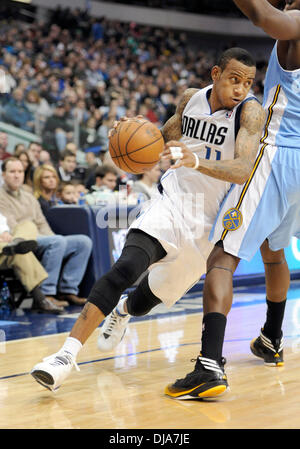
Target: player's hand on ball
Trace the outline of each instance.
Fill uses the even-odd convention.
[[[165,146],[164,150],[161,154],[161,160],[175,160],[176,162],[169,168],[175,169],[184,166],[190,168],[195,168],[195,156],[193,152],[189,150],[187,146],[181,142],[177,141],[169,141]]]
[[[108,134],[108,138],[112,137],[112,136],[116,131],[116,130],[120,123],[121,122],[116,120],[113,124],[113,128],[109,129]],[[123,118],[122,116],[121,120]],[[127,120],[127,117],[126,118]]]
[[[127,121],[132,119],[126,116],[123,116],[119,119],[121,120],[116,120],[113,124],[113,128],[108,131],[108,138],[110,138],[113,134],[119,125],[122,121]],[[142,119],[146,120],[145,119],[143,115],[137,115],[137,116],[133,118],[138,119],[140,120]]]

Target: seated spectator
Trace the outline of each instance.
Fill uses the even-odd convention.
[[[85,156],[85,152],[78,148],[76,144],[73,142],[69,142],[66,146],[65,150],[69,150],[73,152],[76,156],[76,160],[78,168],[79,167],[86,167],[87,165]]]
[[[81,173],[78,169],[76,158],[76,156],[73,151],[67,150],[66,150],[62,152],[60,156],[60,160],[58,170],[58,174],[61,181],[69,181],[73,179],[81,179],[84,177],[84,173]]]
[[[19,143],[15,145],[13,154],[16,155],[20,152],[22,151],[26,151],[26,148],[24,144],[23,143]]]
[[[138,180],[133,183],[132,188],[132,192],[141,195],[144,201],[151,199],[152,195],[157,193],[157,184],[161,176],[160,166],[156,164],[156,166],[140,175],[137,175]]]
[[[52,165],[53,163],[49,152],[45,150],[42,150],[40,154],[40,163],[43,164],[50,164]]]
[[[57,74],[52,73],[54,74],[48,79],[48,89],[45,95],[45,97],[48,103],[52,105],[60,101],[62,101],[62,91],[60,83],[56,75]],[[56,68],[54,64],[54,67],[49,60],[49,65],[52,65],[53,68]]]
[[[45,164],[38,167],[35,171],[33,180],[34,190],[34,196],[36,197],[40,204],[43,214],[46,215],[49,208],[54,206],[58,203],[58,199],[56,194],[58,186],[60,181],[56,169],[51,165]]]
[[[8,145],[8,141],[7,134],[4,132],[0,132],[0,186],[3,185],[3,181],[2,176],[1,167],[4,160],[12,156],[11,154],[6,151]]]
[[[24,130],[31,132],[34,132],[34,117],[25,104],[24,99],[24,93],[22,89],[16,88],[13,92],[12,96],[8,102],[3,109],[3,119],[9,123]]]
[[[29,221],[25,221],[15,226],[13,230],[8,227],[6,217],[0,213],[0,268],[5,269],[12,268],[16,276],[26,290],[33,298],[32,309],[37,312],[42,313],[60,314],[65,310],[61,307],[56,305],[48,298],[43,294],[39,286],[49,276],[33,252],[37,246],[36,240],[37,236],[37,230],[35,225]]]
[[[84,184],[79,181],[75,180],[72,181],[72,182],[75,187],[76,196],[77,202],[77,204],[81,205],[85,204],[85,196],[88,192],[88,190],[85,186]]]
[[[91,191],[97,191],[102,190],[104,189],[114,191],[116,187],[117,183],[118,172],[117,171],[114,167],[107,165],[103,165],[98,167],[95,171],[95,184],[91,187]]]
[[[36,89],[32,89],[28,91],[26,96],[25,103],[28,109],[35,117],[37,122],[38,122],[39,126],[38,130],[42,130],[46,121],[48,117],[52,115],[52,111],[46,99],[41,97]]]
[[[38,245],[35,253],[48,274],[48,278],[43,281],[41,285],[41,290],[45,296],[60,301],[64,303],[81,305],[85,303],[87,299],[78,297],[79,285],[84,275],[91,252],[92,246],[92,241],[87,235],[55,235],[51,229],[42,211],[39,203],[35,197],[22,189],[21,188],[24,178],[24,171],[22,163],[16,158],[13,157],[3,162],[3,173],[4,185],[0,190],[0,211],[7,219],[8,226],[12,229],[19,223],[23,221],[30,221],[37,227],[37,241]]]
[[[106,118],[104,118],[102,123],[98,129],[97,131],[99,142],[99,144],[104,150],[108,150],[109,144],[108,133],[111,128],[112,128],[116,118],[115,116],[109,116]]]
[[[101,154],[101,149],[99,152],[99,154],[96,152],[87,150],[85,153],[85,157],[87,165],[89,170],[96,170],[97,167],[103,165],[102,162],[100,154]],[[99,148],[97,148],[98,150],[100,149]]]
[[[33,193],[33,176],[34,168],[32,164],[27,151],[23,150],[24,151],[19,151],[15,153],[15,155],[22,163],[24,170],[24,181],[23,188],[27,190],[28,192]]]
[[[8,141],[8,137],[6,133],[4,132],[0,132],[0,161],[2,161],[12,156],[12,154],[8,152],[7,151]]]
[[[80,146],[85,150],[90,147],[101,146],[103,145],[102,140],[97,131],[97,122],[96,118],[92,116],[83,124],[82,125],[80,129]]]
[[[39,166],[41,162],[40,160],[40,156],[43,149],[41,144],[38,142],[30,142],[30,143],[27,150],[33,166],[35,168]]]
[[[50,134],[50,137],[54,136],[54,143],[57,149],[61,152],[65,149],[67,143],[73,139],[73,127],[69,124],[65,106],[65,104],[61,101],[57,103],[52,115],[46,121],[44,128],[44,134]]]
[[[89,113],[87,109],[86,101],[83,99],[78,99],[75,106],[70,112],[70,116],[75,120],[81,125],[82,125],[87,121],[89,117]]]
[[[85,196],[86,203],[90,205],[96,205],[100,203],[111,202],[115,201],[114,189],[116,188],[118,175],[117,170],[113,167],[108,165],[104,165],[97,168],[95,172],[95,184],[91,188],[91,192]]]
[[[104,152],[101,151],[98,153],[94,151],[89,151],[92,150],[99,150],[99,146],[94,149],[92,148],[88,150],[85,154],[87,166],[87,168],[85,172],[85,180],[84,178],[85,185],[88,190],[90,190],[92,186],[95,182],[95,171],[99,166],[104,165],[102,161]]]
[[[99,108],[107,103],[106,83],[104,81],[100,81],[95,87],[91,89],[90,94],[90,100],[95,107],[95,108]]]
[[[78,198],[76,188],[73,182],[72,181],[68,181],[66,182],[61,182],[58,187],[57,191],[57,195],[59,204],[66,204],[77,205],[78,203]]]

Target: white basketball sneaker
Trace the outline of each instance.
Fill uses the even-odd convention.
[[[43,361],[34,366],[34,367],[30,373],[36,381],[49,390],[54,391],[58,389],[70,373],[74,365],[77,371],[80,370],[73,357],[71,354],[65,351],[60,351],[43,359]]]
[[[120,343],[124,336],[126,332],[126,327],[132,315],[127,314],[119,313],[120,303],[124,302],[127,298],[127,295],[122,295],[117,306],[113,310],[106,318],[103,325],[100,329],[100,333],[98,339],[98,349],[102,352],[108,352],[112,350]]]

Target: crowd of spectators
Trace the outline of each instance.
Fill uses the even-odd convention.
[[[51,14],[48,23],[34,22],[30,24],[11,21],[1,24],[0,70],[5,71],[8,93],[0,95],[0,120],[37,135],[41,143],[33,140],[27,148],[21,143],[12,152],[23,162],[25,173],[25,188],[33,190],[34,170],[42,164],[54,165],[61,182],[79,181],[86,189],[88,204],[97,202],[96,192],[103,190],[103,186],[99,188],[100,178],[95,176],[95,170],[103,165],[112,165],[108,151],[108,131],[116,120],[125,115],[129,117],[141,114],[160,127],[174,112],[184,90],[189,87],[203,88],[210,82],[210,68],[215,63],[217,52],[204,51],[191,45],[186,33],[129,23],[114,22],[104,18],[91,18],[86,11],[63,9],[59,7]],[[6,133],[0,133],[0,160],[9,156]],[[254,87],[255,94],[261,95],[264,67],[262,67]],[[128,176],[118,170],[116,188],[128,180]]]
[[[31,142],[28,147],[24,144],[17,144],[11,154],[6,149],[8,139],[6,133],[0,132],[0,165],[13,157],[21,162],[24,174],[22,189],[34,196],[38,199],[44,212],[50,207],[61,204],[86,205],[124,204],[133,205],[146,200],[151,196],[149,192],[155,193],[155,188],[161,176],[170,167],[159,163],[154,168],[144,175],[131,175],[123,172],[114,165],[108,151],[97,153],[90,151],[85,153],[77,149],[75,144],[69,143],[61,153],[57,165],[52,161],[49,152],[44,149],[40,142]],[[0,185],[4,185],[3,172],[0,178]],[[120,186],[126,187],[127,194],[124,199],[124,188],[120,190]],[[82,154],[77,154],[82,152],[85,159],[85,166],[82,162]],[[80,164],[77,159],[81,160]]]
[[[85,12],[78,10],[71,11],[58,8],[53,13],[48,23],[36,22],[26,25],[18,23],[2,24],[0,39],[0,68],[6,72],[6,77],[10,92],[0,98],[0,119],[15,126],[42,136],[44,146],[54,158],[65,148],[67,143],[74,142],[83,150],[97,146],[107,150],[107,130],[113,121],[123,115],[131,116],[141,114],[159,126],[167,120],[173,113],[181,95],[187,87],[201,88],[210,83],[210,68],[215,62],[217,54],[191,45],[186,33],[169,29],[112,21],[105,18],[92,18]],[[259,78],[257,86],[262,87]]]

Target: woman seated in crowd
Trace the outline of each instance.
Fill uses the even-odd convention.
[[[35,170],[33,183],[34,185],[34,194],[40,204],[44,215],[48,210],[48,209],[58,204],[71,204],[76,205],[85,203],[84,197],[87,192],[84,185],[76,180],[63,182],[59,180],[58,174],[56,170],[52,165],[44,164],[39,167]],[[78,202],[81,197],[82,201]]]
[[[31,161],[27,151],[25,150],[20,150],[22,151],[17,151],[15,152],[15,156],[20,160],[24,168],[24,181],[23,188],[31,193],[33,193],[33,178],[34,168]]]
[[[41,206],[43,213],[46,214],[47,210],[51,207],[55,206],[58,202],[57,193],[57,189],[60,181],[56,170],[53,166],[48,164],[45,164],[40,166],[35,170],[33,179],[34,193],[35,196],[38,200]]]

